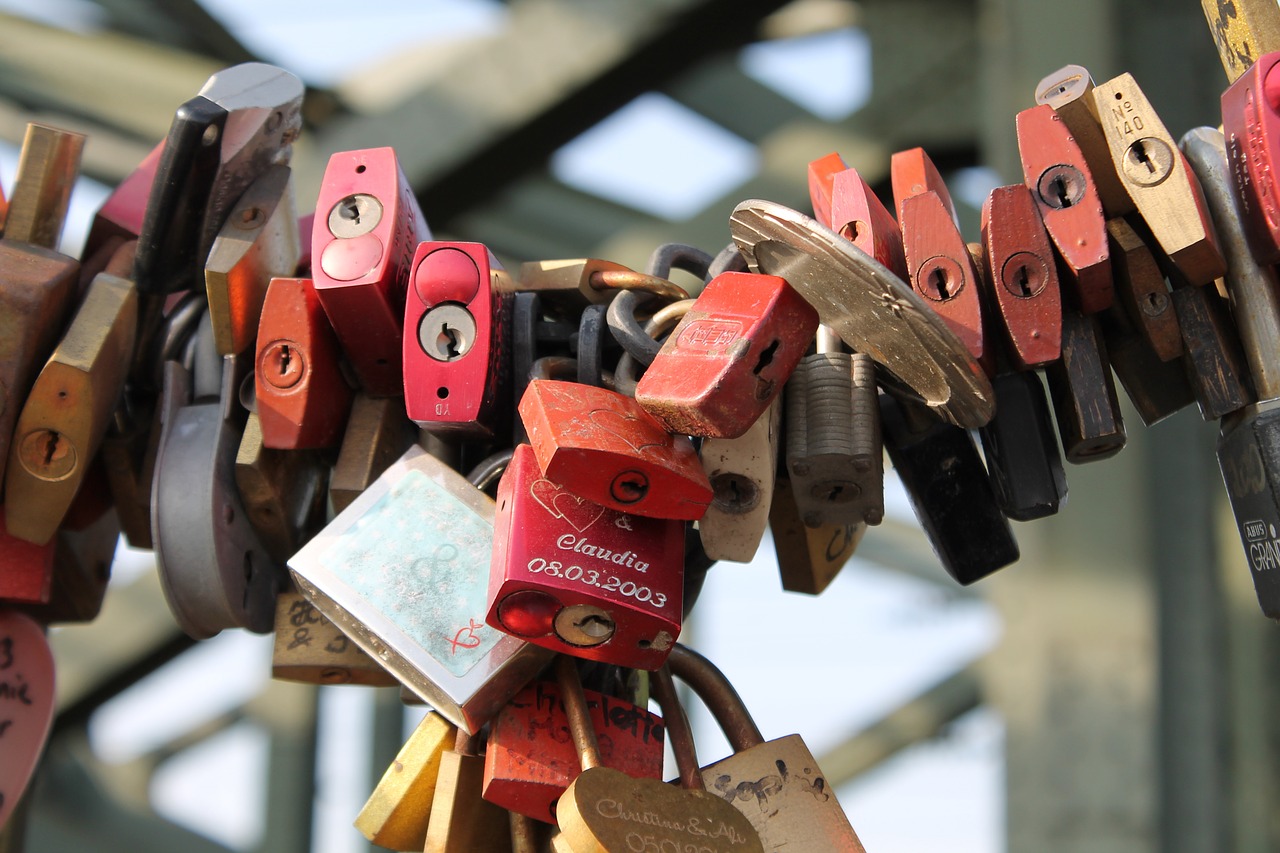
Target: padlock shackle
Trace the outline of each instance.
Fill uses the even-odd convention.
[[[667,664],[673,674],[685,682],[710,710],[734,751],[740,752],[762,744],[765,740],[735,688],[721,670],[699,653],[677,642],[668,657]]]
[[[671,269],[680,269],[706,281],[708,270],[714,259],[711,255],[700,249],[686,244],[676,243],[666,243],[655,247],[646,264],[646,273],[664,279],[670,279]]]
[[[745,272],[749,271],[746,260],[735,242],[731,241],[716,255],[708,269],[706,277],[710,281],[724,272]]]
[[[666,732],[677,766],[681,787],[691,790],[705,790],[697,757],[692,729],[684,709],[679,701],[669,667],[664,666],[650,674],[650,688],[663,713]]]
[[[573,658],[566,655],[560,655],[556,662],[556,674],[566,715],[568,719],[570,731],[579,760],[580,767],[584,771],[602,765],[598,742],[589,713],[587,702],[582,684]]]
[[[576,379],[577,367],[576,359],[566,356],[545,356],[535,360],[531,365],[528,376],[530,381],[551,379],[570,380]]]

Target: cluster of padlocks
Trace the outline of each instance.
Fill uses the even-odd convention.
[[[0,825],[12,813],[52,716],[52,669],[43,626],[95,618],[118,536],[155,552],[165,595],[179,626],[197,639],[234,627],[275,634],[274,675],[308,682],[401,685],[406,698],[432,707],[355,821],[372,841],[393,850],[713,851],[863,849],[808,750],[796,735],[766,743],[721,672],[676,639],[712,563],[751,560],[769,528],[787,591],[820,594],[883,515],[883,455],[886,450],[943,567],[967,584],[1018,559],[1011,523],[1053,515],[1067,498],[1063,463],[1107,459],[1126,443],[1112,372],[1149,425],[1195,401],[1206,419],[1223,419],[1220,459],[1264,612],[1280,617],[1271,430],[1280,383],[1272,358],[1280,333],[1280,209],[1271,166],[1280,142],[1280,54],[1267,54],[1223,94],[1223,132],[1200,127],[1175,142],[1129,74],[1096,85],[1075,65],[1049,76],[1015,123],[1026,182],[993,190],[983,208],[981,242],[965,243],[945,184],[920,148],[892,156],[893,214],[835,153],[808,165],[814,218],[768,201],[744,200],[729,216],[731,243],[715,256],[678,244],[659,246],[643,273],[599,259],[528,262],[511,274],[481,243],[436,241],[391,148],[339,152],[330,159],[313,215],[299,217],[288,160],[301,124],[302,83],[286,71],[253,62],[219,72],[177,112],[169,135],[99,209],[81,261],[55,252],[84,138],[50,127],[30,126],[0,239],[0,471],[4,486],[0,589]],[[672,673],[709,705],[738,753],[700,769]],[[661,783],[664,742],[676,755],[680,786]]]

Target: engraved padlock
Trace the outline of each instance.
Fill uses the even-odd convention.
[[[498,487],[487,624],[541,646],[585,658],[641,669],[655,669],[664,661],[680,631],[683,599],[684,524],[680,521],[633,516],[584,499],[540,473],[531,446],[520,444]]]
[[[287,591],[277,597],[272,662],[272,678],[316,684],[355,684],[375,686],[394,686],[398,684],[394,677],[352,641],[299,592]]]
[[[571,736],[563,689],[554,682],[536,681],[520,691],[493,721],[486,750],[484,798],[510,810],[547,823],[555,823],[555,804],[579,772],[579,764]],[[661,717],[628,702],[591,691],[585,698],[584,714],[601,745],[600,757],[604,765],[637,778],[661,779],[665,726]],[[572,658],[561,658],[572,669]]]
[[[431,241],[419,244],[414,257],[404,316],[404,397],[408,417],[433,434],[486,440],[503,433],[511,412],[506,405],[512,367],[509,355],[513,284],[489,249],[480,243]]]
[[[787,591],[813,595],[821,594],[832,582],[855,552],[867,529],[867,524],[863,521],[822,525],[815,527],[806,526],[801,519],[790,480],[780,475],[775,484],[775,492],[770,506],[769,525],[779,569],[782,588]]]
[[[402,396],[402,324],[413,257],[418,244],[430,238],[429,228],[392,148],[377,148],[334,153],[326,168],[311,237],[312,275],[319,298],[364,390],[372,396]]]
[[[1273,264],[1280,261],[1280,197],[1276,182],[1276,170],[1280,164],[1280,98],[1274,82],[1280,81],[1280,51],[1261,55],[1221,96],[1222,123],[1239,212],[1252,252],[1260,263]]]

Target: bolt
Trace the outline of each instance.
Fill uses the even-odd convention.
[[[1147,137],[1133,142],[1125,152],[1122,161],[1122,170],[1129,179],[1140,186],[1154,186],[1162,182],[1172,171],[1174,154],[1169,145],[1159,138]]]
[[[1076,167],[1063,164],[1049,167],[1042,174],[1037,184],[1037,191],[1044,203],[1055,209],[1064,209],[1078,203],[1083,197],[1086,185],[1083,173]]]
[[[956,296],[962,288],[964,283],[963,275],[960,265],[951,258],[939,255],[924,261],[920,266],[916,278],[917,290],[924,296],[934,301],[946,301]]]
[[[64,479],[75,472],[77,465],[77,453],[71,442],[56,431],[45,429],[38,429],[27,434],[22,441],[19,451],[20,459],[24,468],[35,477],[47,481],[56,481]]]
[[[649,480],[643,472],[632,470],[627,470],[616,475],[610,486],[610,494],[614,501],[624,504],[633,504],[639,502],[646,496],[649,489]]]
[[[1044,261],[1036,255],[1029,252],[1016,252],[1005,261],[1001,271],[1001,281],[1006,290],[1017,298],[1029,298],[1038,295],[1046,286],[1048,279],[1048,269]]]
[[[301,354],[293,344],[283,341],[276,341],[265,347],[259,362],[259,372],[266,382],[275,388],[283,390],[293,387],[301,380],[305,367]]]
[[[383,214],[383,206],[375,196],[361,193],[347,196],[337,202],[330,211],[328,217],[328,228],[334,236],[341,239],[348,239],[364,235],[374,230],[381,221]]]

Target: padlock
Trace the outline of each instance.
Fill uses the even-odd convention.
[[[563,312],[575,312],[588,304],[601,304],[609,302],[618,291],[603,286],[603,280],[597,273],[610,272],[634,272],[623,265],[599,259],[568,259],[525,262],[519,270],[517,289],[521,291],[534,293]]]
[[[330,500],[335,513],[341,513],[414,443],[417,431],[405,415],[403,404],[398,398],[372,398],[360,393],[355,398],[343,435],[338,457],[330,476],[329,487]],[[316,405],[323,406],[323,396],[317,398]]]
[[[373,844],[397,851],[421,850],[424,845],[443,753],[454,744],[458,730],[436,711],[426,714],[397,754],[354,821],[354,826]]]
[[[746,563],[753,559],[768,525],[769,507],[772,498],[777,465],[783,400],[777,397],[744,435],[733,439],[705,438],[698,452],[715,496],[705,514],[698,522],[698,533],[703,549],[710,560],[726,560]]]
[[[801,519],[791,483],[786,477],[779,477],[775,483],[775,490],[770,507],[769,524],[779,568],[782,588],[787,591],[815,595],[821,594],[832,582],[855,552],[867,529],[864,521],[807,526]]]
[[[1051,106],[1067,127],[1086,160],[1106,217],[1111,218],[1123,216],[1134,210],[1134,204],[1117,173],[1117,167],[1111,156],[1110,149],[1099,119],[1098,107],[1093,98],[1094,84],[1088,70],[1078,65],[1067,65],[1043,78],[1036,86],[1035,97],[1037,103]]]
[[[1229,3],[1223,3],[1218,0],[1201,0],[1201,5],[1229,81],[1237,81],[1263,54],[1280,49],[1280,9],[1268,0],[1233,0]]]
[[[726,273],[709,283],[673,332],[636,386],[635,399],[672,433],[719,438],[735,438],[742,435],[764,412],[795,368],[818,327],[817,312],[780,277],[748,273]]]
[[[1007,338],[1004,350],[1016,368],[1023,370],[1043,366],[1061,357],[1062,298],[1055,257],[1038,208],[1026,185],[1016,184],[992,189],[981,210],[982,257],[991,285],[983,288],[984,282],[975,280],[975,284],[991,296]],[[993,340],[991,349],[999,349]]]
[[[7,827],[37,767],[53,725],[55,714],[55,663],[44,626],[22,613],[0,608],[0,695],[4,700],[4,719],[0,723],[0,827]]]
[[[285,591],[276,600],[272,665],[272,678],[315,684],[355,684],[373,686],[397,686],[395,678],[354,643],[302,595],[294,591]]]
[[[565,716],[573,714],[563,683],[535,681],[519,692],[493,721],[486,749],[484,798],[505,808],[543,822],[555,823],[555,803],[578,774],[579,766],[570,734],[572,722]],[[663,719],[646,709],[593,691],[584,698],[581,715],[601,743],[601,758],[606,766],[636,778],[661,779],[665,727]],[[569,670],[578,684],[573,658],[561,655],[556,668]]]
[[[735,754],[701,768],[700,774],[708,792],[717,793],[747,817],[767,850],[798,849],[862,853],[864,849],[820,767],[800,735],[794,734],[766,742],[734,687],[721,670],[703,656],[682,645],[677,645],[668,664],[671,673],[690,687],[712,712]]]
[[[586,702],[572,667],[562,662],[557,667],[573,742],[582,769],[556,804],[556,819],[568,848],[576,853],[607,850],[648,849],[671,849],[744,853],[765,850],[757,833],[746,817],[704,787],[699,771],[691,727],[678,701],[669,673],[664,669],[654,674],[655,695],[667,716],[669,737],[677,765],[681,789],[650,779],[634,778],[602,764],[600,745],[588,722]]]
[[[72,190],[79,173],[81,156],[86,137],[82,134],[30,122],[26,129],[12,195],[4,224],[5,239],[55,251],[60,241]]]
[[[142,296],[202,288],[205,265],[214,241],[233,206],[249,186],[274,164],[287,165],[301,127],[302,81],[285,70],[252,61],[224,69],[211,76],[196,96],[179,107],[170,128],[146,208],[138,252],[135,279]]]
[[[1011,519],[1024,522],[1055,515],[1067,500],[1067,483],[1045,391],[1037,375],[1025,371],[1002,371],[992,380],[997,400],[996,414],[990,422],[979,430],[987,466],[997,502],[1002,512]]]
[[[592,660],[649,670],[659,667],[678,636],[681,626],[684,525],[675,520],[633,516],[580,497],[540,473],[532,447],[520,444],[499,484],[486,622],[493,627],[541,646]]]
[[[830,326],[853,351],[867,354],[886,369],[885,379],[905,386],[945,419],[970,429],[989,421],[994,406],[986,373],[961,342],[913,290],[891,272],[844,239],[805,215],[772,202],[754,199],[739,203],[730,217],[731,234],[752,270],[783,277],[817,310],[822,325]]]
[[[258,176],[233,205],[212,244],[204,270],[205,287],[218,351],[224,355],[238,354],[252,347],[256,338],[268,286],[273,277],[294,275],[301,252],[291,171],[288,166],[274,165]]]
[[[993,369],[991,346],[985,335],[985,318],[976,280],[977,272],[956,223],[954,210],[938,192],[929,189],[910,195],[901,195],[898,188],[905,180],[908,187],[926,186],[906,179],[895,180],[895,197],[899,197],[899,225],[902,231],[905,257],[911,285],[927,306],[941,317],[948,327],[990,375]]]
[[[136,240],[141,232],[146,213],[146,208],[165,144],[162,139],[132,172],[116,185],[107,198],[99,207],[92,222],[82,255],[84,259],[89,259],[115,240]],[[131,272],[120,276],[130,278]]]
[[[1160,248],[1194,286],[1207,284],[1226,273],[1225,263],[1217,246],[1212,223],[1205,209],[1203,195],[1181,152],[1132,76],[1126,73],[1097,86],[1092,93],[1117,173]]]
[[[1280,619],[1280,488],[1280,472],[1272,451],[1280,425],[1280,375],[1273,355],[1280,344],[1280,289],[1274,268],[1255,259],[1250,252],[1235,195],[1231,190],[1232,175],[1221,134],[1206,127],[1190,131],[1182,138],[1182,148],[1199,179],[1219,233],[1230,270],[1226,282],[1259,401],[1224,417],[1217,445],[1218,461],[1261,609],[1270,619]]]
[[[325,172],[311,238],[312,273],[315,289],[365,392],[372,396],[398,397],[403,395],[402,326],[413,257],[418,244],[432,237],[414,193],[391,148],[376,148],[336,153],[330,158]]]
[[[244,507],[235,483],[234,466],[245,418],[237,393],[248,373],[248,359],[243,356],[219,356],[214,345],[211,322],[205,313],[191,345],[195,352],[190,371],[177,361],[166,361],[160,417],[162,428],[152,487],[152,528],[160,577],[166,600],[180,628],[194,639],[205,639],[227,628],[243,627],[258,634],[272,630],[275,598],[286,582],[280,566],[266,553]]]
[[[1046,376],[1064,455],[1067,461],[1078,464],[1109,458],[1124,448],[1127,438],[1116,394],[1104,341],[1096,318],[1085,315],[1074,305],[1064,305],[1062,359],[1046,368]]]
[[[484,625],[485,599],[493,536],[494,502],[449,467],[417,447],[412,447],[288,562],[299,590],[344,632],[445,717],[468,732],[477,732],[547,661],[552,653]]]
[[[273,278],[267,289],[257,331],[258,342],[255,365],[255,396],[265,446],[273,449],[295,450],[333,447],[341,441],[354,396],[342,373],[338,340],[321,306],[310,278]]]
[[[1275,169],[1280,167],[1280,95],[1271,79],[1280,82],[1280,51],[1263,54],[1240,70],[1244,72],[1221,96],[1222,122],[1239,211],[1252,252],[1261,264],[1280,263],[1280,195],[1276,184]]]
[[[943,208],[957,229],[959,222],[955,206],[944,181],[932,160],[923,148],[918,147],[897,152],[892,155],[890,165],[890,178],[899,225],[903,224],[903,205],[908,198],[930,192],[937,194]]]
[[[60,343],[34,383],[16,423],[5,476],[6,516],[10,534],[34,542],[49,542],[69,508],[102,441],[124,384],[137,324],[137,296],[131,281],[104,273],[96,277]]]
[[[847,168],[839,156],[834,153],[809,163],[809,190],[817,221],[849,240],[901,279],[909,278],[903,251],[902,236],[898,224],[856,169]]]
[[[632,399],[606,389],[553,380],[533,380],[521,400],[518,409],[543,475],[583,498],[625,513],[658,518],[694,520],[702,516],[714,495],[689,438],[668,434],[661,424]]]
[[[21,610],[44,624],[90,622],[97,618],[103,604],[120,535],[120,526],[115,511],[109,511],[87,525],[73,529],[69,524],[59,530],[50,544],[54,546],[54,561],[50,594],[46,603],[22,605]]]
[[[968,585],[1017,560],[1020,554],[1008,521],[997,504],[987,472],[967,431],[935,420],[916,405],[896,400],[888,394],[881,394],[880,405],[886,450],[901,480],[914,511],[944,569],[961,584]]]
[[[1115,287],[1120,301],[1132,326],[1139,331],[1150,348],[1162,361],[1169,361],[1180,357],[1184,350],[1181,333],[1167,283],[1159,269],[1154,256],[1140,235],[1122,218],[1108,220],[1106,227],[1112,250]]]
[[[318,455],[310,451],[285,451],[265,447],[258,414],[249,412],[235,459],[235,483],[247,514],[264,548],[274,561],[282,565],[323,523],[327,469]]]
[[[1123,305],[1118,299],[1111,307],[1097,315],[1112,369],[1145,424],[1151,426],[1194,402],[1195,397],[1188,378],[1184,358],[1180,356],[1168,361],[1161,360],[1148,341],[1135,326]],[[1176,339],[1181,346],[1181,332]],[[1167,309],[1172,313],[1172,301]]]
[[[879,524],[884,514],[883,489],[883,456],[874,363],[868,355],[842,352],[839,339],[826,327],[819,327],[817,352],[805,357],[786,388],[787,421],[785,459],[795,503],[805,524],[813,528],[834,524]]]
[[[3,506],[0,506],[0,605],[32,603],[37,604],[48,602],[51,592],[56,543],[52,541],[42,544],[36,544],[9,534],[3,518]]]
[[[1040,211],[1044,225],[1064,265],[1067,280],[1075,292],[1077,301],[1087,314],[1105,310],[1113,301],[1112,275],[1102,202],[1089,164],[1064,120],[1046,103],[1018,112],[1016,119],[1018,142],[1025,183]]]
[[[473,851],[477,853],[512,853],[511,824],[504,809],[482,798],[485,758],[477,752],[478,737],[459,731],[453,749],[441,753],[439,771],[423,848],[426,853],[454,853],[458,851]]]
[[[1207,421],[1216,420],[1257,400],[1242,347],[1226,301],[1213,287],[1182,287],[1173,289],[1172,299],[1184,342],[1187,373],[1203,418]]]
[[[477,243],[432,241],[419,244],[413,257],[411,279],[404,315],[403,390],[408,417],[433,434],[449,437],[489,440],[505,432],[511,415],[507,405],[511,373],[510,349],[512,286],[510,278],[485,245]]]

